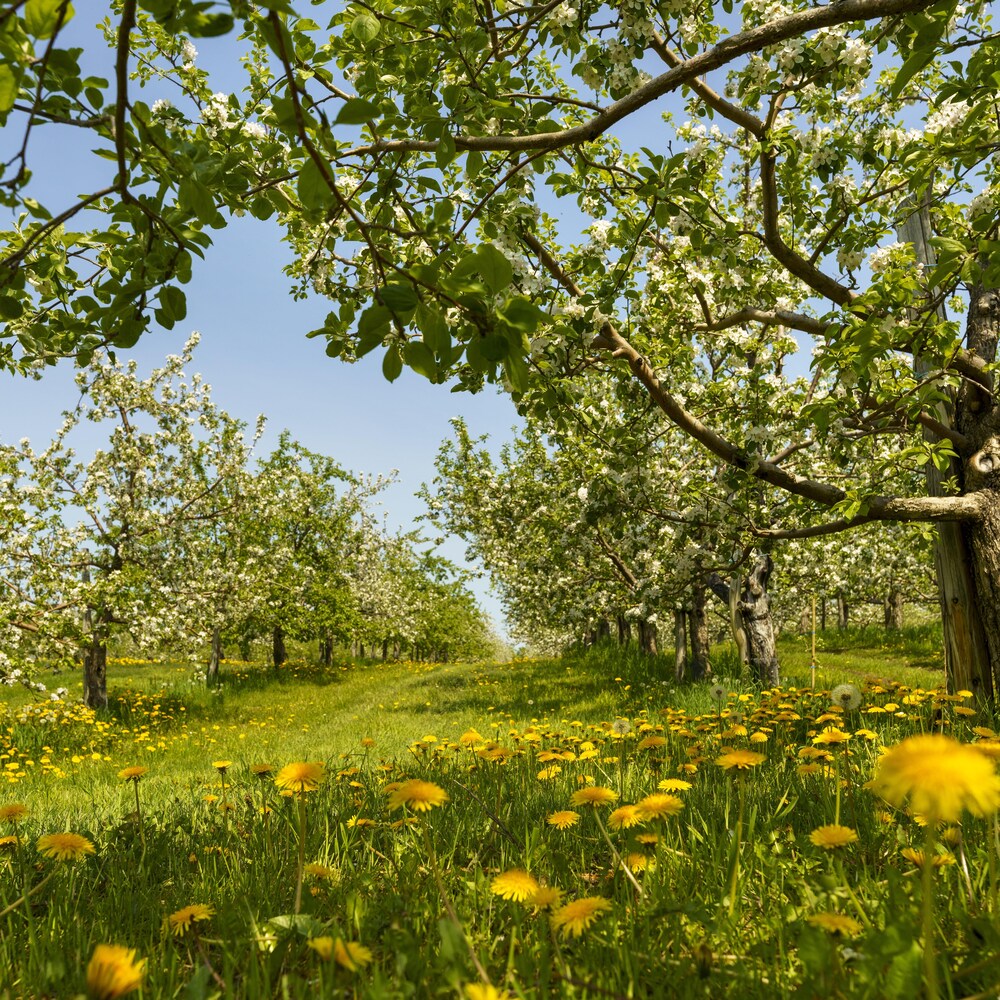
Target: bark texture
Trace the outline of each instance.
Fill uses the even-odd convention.
[[[693,680],[700,680],[711,674],[710,649],[706,609],[707,587],[695,587],[692,603],[688,613],[688,630],[691,646],[691,676]]]
[[[272,633],[272,658],[274,667],[280,667],[287,659],[287,653],[283,629],[279,626],[275,626]]]
[[[751,571],[744,581],[737,607],[740,612],[746,637],[749,662],[763,685],[776,686],[779,680],[779,664],[775,646],[775,640],[767,585],[774,566],[770,554],[762,553],[758,557]]]
[[[207,675],[206,679],[209,686],[215,685],[218,681],[219,675],[220,664],[223,657],[221,630],[216,627],[212,632],[210,656],[207,668]]]
[[[675,609],[674,614],[675,665],[675,678],[679,681],[683,679],[687,671],[687,643],[686,616],[683,609]]]
[[[93,709],[102,709],[107,708],[108,703],[106,673],[107,659],[107,648],[105,643],[96,637],[85,649],[83,663],[84,672],[83,685],[83,701],[86,706]]]
[[[903,625],[904,593],[897,585],[891,586],[884,599],[884,625],[887,630],[895,631],[901,629]]]

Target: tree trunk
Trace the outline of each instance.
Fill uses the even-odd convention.
[[[642,652],[648,655],[655,655],[657,652],[657,630],[655,624],[650,623],[643,619],[639,619],[637,624],[638,626],[638,639],[640,648]]]
[[[206,682],[208,686],[214,686],[218,683],[220,665],[223,654],[221,634],[221,630],[217,627],[212,630],[210,656],[207,668]]]
[[[249,638],[244,637],[239,640],[239,646],[241,658],[244,662],[249,662],[251,658],[251,643]]]
[[[748,661],[763,685],[776,686],[779,681],[779,663],[777,657],[767,584],[773,569],[773,561],[768,553],[761,553],[743,584],[738,605],[747,641]]]
[[[321,640],[320,656],[323,667],[332,665],[333,647],[333,639],[328,635]]]
[[[934,556],[942,617],[946,673],[950,690],[969,689],[979,698],[991,699],[1000,684],[1000,624],[997,620],[996,589],[998,552],[990,550],[992,531],[988,520],[982,524],[965,526],[956,522],[942,522],[938,525]],[[951,400],[941,400],[931,415],[969,437],[980,450],[998,430],[997,411],[992,398],[993,376],[985,375],[986,387],[966,379]],[[996,292],[973,286],[970,290],[966,345],[969,352],[991,365],[997,358],[997,335],[1000,330],[1000,300]],[[968,490],[985,487],[996,494],[997,484],[989,479],[992,469],[977,470],[978,449],[965,464],[955,459],[942,471],[929,461],[925,466],[927,493],[932,496],[944,496],[950,493],[949,480]],[[915,202],[897,229],[898,240],[914,245],[915,256],[928,272],[936,265],[936,256],[930,242],[932,227],[928,206],[914,209]],[[936,361],[915,357],[914,368],[918,376],[938,366]],[[932,430],[924,429],[926,440],[937,440]],[[987,506],[996,511],[996,501]],[[945,318],[942,306],[938,316]]]
[[[887,630],[898,630],[902,628],[903,624],[904,594],[901,588],[894,583],[890,587],[884,599],[884,625]]]
[[[798,634],[808,634],[811,630],[811,611],[810,607],[806,606],[801,613],[798,629]]]
[[[385,638],[382,643],[381,652],[381,660],[384,664],[388,658],[389,643],[389,639]]]
[[[827,602],[825,594],[820,601],[820,630],[822,631],[826,630],[827,625],[826,614],[826,606]]]
[[[686,616],[683,609],[674,609],[674,618],[675,660],[675,679],[680,682],[685,676],[687,669],[687,649]]]
[[[621,646],[627,645],[631,638],[631,626],[628,620],[622,615],[617,615],[618,644]]]
[[[284,634],[283,629],[279,626],[275,626],[272,635],[272,654],[273,664],[275,668],[280,667],[287,659],[287,652],[284,639]]]
[[[849,607],[846,597],[842,591],[838,591],[837,595],[837,607],[838,619],[837,624],[838,630],[846,630],[848,627]]]
[[[597,633],[596,637],[598,642],[599,641],[610,638],[611,634],[611,628],[609,620],[606,618],[600,618],[597,623]]]
[[[688,612],[688,631],[691,647],[691,676],[694,681],[700,680],[711,674],[710,651],[706,608],[707,590],[706,586],[696,586],[694,590],[692,604]]]
[[[108,702],[106,672],[107,656],[107,648],[105,642],[95,636],[84,650],[83,661],[84,674],[83,683],[83,701],[86,706],[93,709],[107,709]]]

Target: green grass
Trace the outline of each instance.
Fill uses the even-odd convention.
[[[854,735],[829,774],[799,774],[830,698],[810,690],[809,647],[797,638],[781,642],[784,688],[776,697],[743,680],[724,647],[714,653],[731,693],[722,706],[711,699],[708,685],[676,685],[670,661],[604,646],[560,660],[487,665],[289,665],[280,671],[231,665],[218,692],[191,683],[189,668],[167,663],[111,667],[112,711],[102,720],[68,708],[50,723],[16,721],[25,706],[13,691],[0,727],[10,768],[0,805],[22,801],[31,811],[16,827],[25,842],[0,858],[0,997],[64,997],[84,991],[86,963],[97,943],[127,944],[148,960],[145,997],[457,997],[483,978],[519,997],[689,996],[916,997],[921,984],[920,879],[899,849],[924,845],[925,830],[863,788],[882,746],[944,721],[964,740],[996,718],[955,714],[955,704],[911,692],[935,687],[933,636],[912,631],[897,637],[824,634],[817,686],[877,676],[865,706],[908,702],[898,714],[850,714],[842,721]],[[965,817],[960,845],[935,832],[934,849],[960,860],[934,875],[936,961],[946,995],[972,996],[999,983],[998,861],[987,821]],[[631,829],[610,828],[611,809],[576,808],[580,821],[563,832],[545,822],[587,784],[612,789],[620,805],[637,802],[679,771],[692,783],[680,815]],[[578,937],[560,931],[547,912],[490,891],[497,874],[516,868],[564,891],[567,900],[599,898],[607,906]],[[306,797],[305,859],[329,870],[306,880],[300,914],[294,912],[301,813],[248,767],[306,759],[327,763],[327,782]],[[384,786],[413,776],[435,783],[451,798],[403,827],[404,809],[389,809]],[[68,829],[92,839],[96,854],[76,863],[54,863],[34,851],[38,835]],[[320,958],[307,940],[328,935],[371,949],[372,963],[354,972]],[[722,746],[761,747],[768,758],[741,781],[714,765]],[[192,903],[213,906],[212,918],[179,938],[163,932],[164,917]],[[808,834],[835,819],[857,831],[858,843],[834,852],[814,847]],[[827,912],[857,921],[857,934],[841,939],[807,920]],[[134,786],[116,777],[129,764],[149,767],[139,784],[142,825],[135,814]],[[222,780],[211,761],[228,758],[224,812]],[[638,844],[635,832],[660,833],[658,844]],[[773,721],[784,705],[793,706],[797,720]],[[617,860],[631,856],[638,889]],[[749,734],[764,730],[768,742],[751,745]],[[643,746],[649,735],[663,737],[663,746]]]

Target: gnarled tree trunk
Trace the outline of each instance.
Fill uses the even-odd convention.
[[[707,590],[706,586],[695,586],[691,606],[688,612],[688,630],[691,646],[691,675],[693,680],[699,680],[711,674],[710,649],[706,608]]]
[[[641,618],[638,622],[638,635],[640,648],[642,652],[654,656],[657,652],[657,632],[656,625],[648,622]]]
[[[107,708],[108,702],[106,673],[107,657],[107,648],[104,641],[95,636],[85,648],[83,658],[83,701],[88,708],[101,709]]]
[[[287,659],[287,652],[285,644],[283,629],[279,626],[274,626],[272,634],[272,654],[273,664],[275,668],[281,666]]]
[[[773,569],[773,561],[768,553],[761,553],[744,581],[737,606],[741,615],[747,642],[748,660],[761,682],[766,685],[777,686],[779,679],[779,664],[776,651],[774,633],[767,584]]]
[[[221,630],[217,627],[212,629],[210,657],[207,668],[206,682],[209,686],[213,686],[218,683],[220,663],[223,657]]]
[[[899,586],[893,583],[884,598],[884,627],[888,630],[898,630],[902,628],[903,623],[904,593]]]
[[[686,616],[683,609],[675,609],[674,616],[675,662],[675,678],[679,681],[683,679],[687,669],[687,645]]]

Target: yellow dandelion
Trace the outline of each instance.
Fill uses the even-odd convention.
[[[768,742],[769,738],[768,734],[762,731],[755,731],[750,737],[750,742],[759,744]]]
[[[493,893],[505,899],[518,902],[522,902],[534,896],[540,888],[536,879],[523,869],[512,869],[494,878],[490,887]]]
[[[650,735],[642,739],[637,745],[637,749],[654,749],[661,748],[667,745],[667,739],[658,735]]]
[[[570,804],[575,806],[588,805],[595,807],[614,803],[618,798],[618,793],[611,789],[600,786],[588,786],[577,791],[571,797]]]
[[[655,833],[641,833],[634,836],[637,843],[647,846],[656,845],[661,839],[659,834]]]
[[[472,728],[465,731],[459,738],[459,742],[464,746],[469,746],[476,743],[484,743],[485,741],[483,737],[473,728]]]
[[[561,766],[557,765],[553,765],[539,771],[537,774],[537,779],[541,781],[550,780],[558,776],[563,770]]]
[[[21,803],[11,803],[4,806],[0,806],[0,822],[8,822],[15,823],[27,816],[29,811],[27,806]]]
[[[334,939],[330,936],[320,936],[307,939],[307,946],[316,952],[323,961],[329,961],[333,958],[334,944]]]
[[[86,969],[86,980],[89,995],[95,1000],[114,1000],[139,988],[144,977],[146,964],[146,959],[136,960],[136,950],[119,945],[109,944],[97,944]]]
[[[318,762],[296,762],[285,765],[274,778],[275,784],[280,791],[291,793],[303,793],[316,791],[325,779],[325,764]]]
[[[833,935],[850,937],[858,934],[862,929],[862,924],[850,917],[836,913],[824,912],[807,917],[809,923]]]
[[[689,790],[693,787],[691,783],[685,780],[676,778],[668,778],[660,781],[657,787],[662,791],[668,792],[683,791]]]
[[[418,779],[410,779],[399,784],[390,794],[388,805],[390,809],[394,809],[405,806],[419,812],[426,812],[449,801],[449,797],[446,791],[436,784]]]
[[[303,866],[303,872],[308,875],[320,879],[332,880],[337,874],[335,869],[316,862],[308,863]]]
[[[815,745],[834,745],[846,742],[851,738],[850,734],[841,730],[834,726],[826,728],[819,734],[813,738],[812,743]]]
[[[716,759],[715,763],[726,770],[734,769],[738,771],[748,770],[762,763],[767,759],[765,755],[757,752],[743,749],[732,749]]]
[[[221,773],[224,774],[228,768],[232,766],[232,760],[217,760],[212,762],[212,766]]]
[[[553,927],[565,936],[571,936],[578,937],[594,923],[602,913],[612,908],[610,901],[602,897],[582,897],[562,906],[553,912],[551,919]]]
[[[923,814],[929,822],[958,822],[964,809],[978,816],[990,815],[1000,809],[1000,779],[991,760],[972,745],[963,744],[945,735],[923,734],[906,739],[891,749],[879,760],[875,776],[869,785],[888,802],[900,806],[908,799],[912,810]]]
[[[558,904],[561,900],[563,895],[563,891],[553,886],[540,886],[532,895],[529,900],[533,906],[539,909],[543,909],[550,908]]]
[[[333,950],[333,956],[335,961],[344,968],[352,972],[357,971],[372,961],[372,951],[358,942],[349,941],[345,942],[340,937],[334,941]]]
[[[655,861],[652,857],[640,852],[632,852],[627,857],[626,862],[630,870],[634,872],[642,872],[651,869],[655,867]]]
[[[608,826],[612,829],[618,830],[623,829],[629,829],[642,823],[644,819],[636,805],[624,805],[612,811],[608,818]]]
[[[88,839],[75,833],[67,832],[44,835],[39,838],[36,845],[38,851],[48,857],[61,861],[71,861],[81,859],[84,855],[95,853],[94,844]]]
[[[251,773],[260,779],[263,780],[273,774],[274,770],[273,765],[263,762],[251,764],[250,769]]]
[[[0,838],[0,850],[13,850],[19,847],[21,839],[15,835],[6,835],[1,837]]]
[[[119,778],[126,781],[130,780],[138,782],[142,776],[149,772],[149,768],[144,766],[132,766],[121,770],[118,774]]]
[[[851,828],[835,824],[828,824],[815,829],[810,835],[810,841],[816,846],[828,850],[833,850],[857,842],[859,838],[856,832]]]
[[[684,808],[684,803],[679,797],[664,793],[649,795],[640,800],[637,807],[642,817],[646,819],[663,819],[678,815]]]
[[[464,985],[464,993],[466,1000],[511,1000],[511,995],[508,990],[500,989],[491,984],[472,983]]]
[[[571,810],[562,810],[550,814],[547,818],[547,823],[555,827],[560,830],[564,830],[576,824],[579,820],[580,814]]]
[[[192,904],[170,914],[164,921],[164,927],[167,931],[175,936],[182,936],[197,923],[207,921],[213,916],[215,911],[211,906],[203,904]]]
[[[919,868],[923,868],[925,864],[925,853],[922,849],[918,849],[910,847],[905,847],[900,852],[903,857]],[[945,853],[941,854],[935,854],[931,859],[931,865],[933,869],[938,869],[956,864],[956,859],[954,855],[950,853]]]

